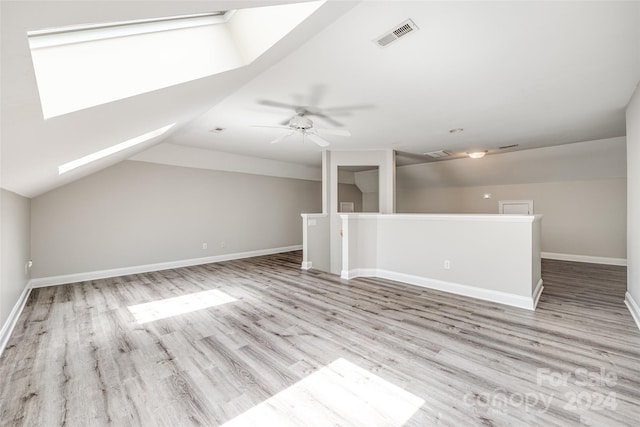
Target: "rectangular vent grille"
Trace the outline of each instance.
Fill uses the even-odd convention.
[[[436,151],[424,153],[425,156],[428,156],[434,158],[439,158],[446,157],[450,155],[449,153],[443,150],[438,150],[440,151]]]
[[[396,40],[397,40],[397,37],[392,33],[384,36],[378,40],[377,41],[378,44],[383,47],[386,46]]]
[[[386,32],[379,37],[374,40],[377,45],[381,47],[385,47],[394,42],[400,38],[419,29],[415,23],[410,19],[408,19],[395,27],[389,31]]]
[[[413,29],[409,24],[405,24],[393,31],[393,34],[398,38],[399,38],[412,31],[413,31]]]

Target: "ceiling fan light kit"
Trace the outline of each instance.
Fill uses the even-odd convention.
[[[262,101],[261,103],[265,105],[269,105],[281,107],[293,107],[297,113],[292,118],[285,122],[286,126],[268,126],[254,125],[254,127],[263,127],[289,130],[289,133],[276,139],[271,142],[273,144],[279,143],[296,133],[300,133],[303,137],[303,142],[305,137],[316,144],[321,147],[326,147],[330,145],[330,142],[321,137],[319,133],[338,136],[351,136],[351,133],[345,129],[319,128],[314,125],[313,121],[306,116],[306,114],[313,115],[323,118],[330,122],[333,120],[319,112],[309,112],[306,108],[294,106],[289,106],[285,104],[275,103]]]
[[[313,123],[310,119],[306,117],[302,113],[293,117],[289,122],[288,126],[293,129],[300,131],[307,131],[313,127]]]

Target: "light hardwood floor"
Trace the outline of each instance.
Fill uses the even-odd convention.
[[[33,290],[0,362],[0,426],[174,426],[319,425],[451,426],[564,425],[631,426],[640,424],[640,334],[623,302],[626,283],[626,268],[545,260],[543,266],[544,291],[537,310],[533,312],[378,279],[341,280],[337,276],[299,269],[301,253],[282,254]]]

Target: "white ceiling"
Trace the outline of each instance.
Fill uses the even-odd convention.
[[[266,1],[153,2],[2,2],[2,187],[31,197],[136,154],[130,151],[64,177],[57,176],[58,165],[175,121],[180,125],[163,141],[186,146],[314,166],[321,165],[320,148],[295,136],[277,146],[268,143],[286,131],[258,128],[249,125],[277,125],[294,112],[259,104],[263,100],[325,108],[354,106],[349,115],[335,115],[353,137],[325,136],[337,150],[394,149],[417,154],[442,149],[457,151],[483,150],[516,143],[522,149],[621,136],[625,134],[624,108],[640,78],[640,2],[435,2],[407,1],[329,2],[253,64],[244,68],[43,121],[25,31],[56,26],[155,17],[261,5]],[[410,17],[421,29],[382,50],[371,40]],[[311,117],[318,126],[333,127],[322,119]],[[451,134],[448,129],[463,127],[463,133]],[[226,128],[221,134],[208,132],[215,127]]]

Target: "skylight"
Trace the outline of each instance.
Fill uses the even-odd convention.
[[[72,170],[108,156],[142,143],[163,134],[173,127],[175,123],[163,127],[146,133],[118,144],[109,147],[90,154],[64,164],[58,167],[59,175],[61,175]]]
[[[157,19],[94,24],[44,29],[27,32],[43,113],[45,119],[179,84],[231,70],[250,64],[320,7],[325,1],[308,2]]]

